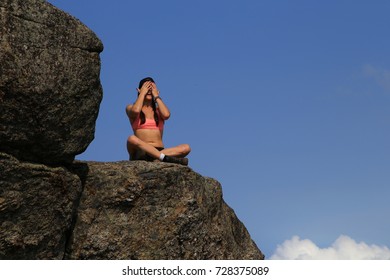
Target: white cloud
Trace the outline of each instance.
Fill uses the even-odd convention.
[[[320,248],[309,239],[305,239],[301,240],[298,236],[293,236],[291,240],[284,241],[283,244],[277,246],[277,249],[270,259],[279,260],[390,260],[390,250],[387,246],[368,245],[363,242],[358,243],[350,237],[342,235],[328,248]]]
[[[363,69],[365,75],[369,77],[374,79],[377,83],[385,89],[388,90],[390,90],[390,71],[388,70],[372,66],[373,65],[365,65]]]

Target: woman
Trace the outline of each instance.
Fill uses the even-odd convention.
[[[153,79],[149,77],[140,80],[138,91],[138,97],[135,103],[127,106],[126,111],[135,135],[130,136],[127,141],[127,147],[131,160],[146,160],[150,161],[157,160],[185,165],[188,165],[188,159],[184,157],[190,153],[190,145],[184,144],[170,148],[164,148],[162,139],[163,137],[164,122],[170,117],[170,112],[159,95],[159,92]]]

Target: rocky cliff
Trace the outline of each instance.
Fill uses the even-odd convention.
[[[102,93],[99,77],[102,44],[95,34],[76,19],[41,0],[0,0],[0,197],[0,259],[264,259],[263,255],[233,211],[223,200],[221,186],[217,181],[202,176],[189,168],[172,164],[139,161],[135,162],[124,161],[107,163],[74,161],[74,156],[85,150],[94,137],[95,122],[98,114]]]
[[[52,167],[42,164],[24,162],[4,153],[0,153],[0,259],[262,259],[263,256],[234,212],[223,200],[221,186],[216,180],[203,177],[187,167],[171,164],[139,161],[133,162],[128,161],[107,163],[99,162],[76,162],[66,167]]]
[[[77,218],[67,250],[66,258],[77,259],[115,258],[126,259],[261,259],[262,255],[253,242],[244,226],[222,199],[221,185],[215,180],[203,177],[189,168],[174,164],[126,161],[114,163],[102,163],[92,162],[75,164],[76,171],[84,181],[84,187],[77,213]]]

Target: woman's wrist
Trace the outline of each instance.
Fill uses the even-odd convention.
[[[159,96],[155,96],[157,97],[154,97],[154,101],[157,102],[158,99],[162,100],[163,99]]]

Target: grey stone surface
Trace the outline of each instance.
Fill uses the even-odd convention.
[[[81,181],[78,177],[62,167],[53,168],[40,164],[22,162],[11,156],[0,153],[0,259],[63,259],[66,245],[71,231],[73,218],[76,214],[76,210],[82,189]]]
[[[232,210],[222,199],[222,189],[218,182],[210,178],[203,177],[190,169],[179,165],[162,163],[153,163],[141,161],[133,162],[124,161],[112,163],[87,162],[80,165],[77,171],[83,179],[85,185],[78,212],[77,221],[67,251],[66,257],[72,259],[263,259],[264,256],[252,240],[248,232]]]
[[[102,96],[102,90],[100,82],[100,61],[99,54],[103,49],[102,43],[91,30],[79,21],[66,13],[61,11],[45,1],[39,0],[0,0],[0,151],[14,155],[20,159],[43,163],[54,164],[73,161],[75,155],[83,152],[94,138],[95,124]]]

